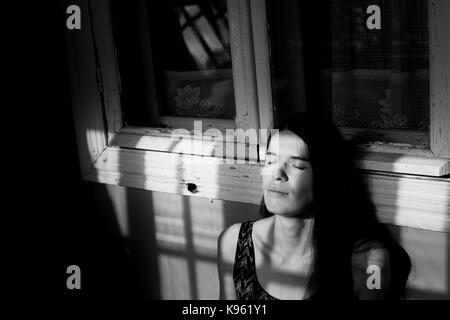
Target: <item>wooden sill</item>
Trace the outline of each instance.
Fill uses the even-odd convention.
[[[440,177],[450,174],[450,160],[445,158],[434,158],[400,154],[383,152],[360,152],[357,163],[358,167],[363,170],[380,171],[390,173],[394,173]]]
[[[250,144],[244,136],[236,137],[238,136],[227,137],[225,131],[206,131],[202,132],[202,136],[196,136],[194,130],[181,129],[183,131],[175,132],[180,129],[164,128],[143,128],[130,127],[122,129],[120,133],[108,133],[108,146],[167,152],[179,154],[179,153],[222,158],[222,157],[238,159],[239,163],[245,163],[246,160],[256,164],[260,158],[261,150],[265,150],[265,148],[254,143]],[[214,136],[218,132],[220,136]],[[262,140],[258,136],[257,141]]]

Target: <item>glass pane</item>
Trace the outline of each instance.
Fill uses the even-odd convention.
[[[282,117],[293,111],[304,110],[326,113],[340,126],[383,131],[387,129],[416,130],[427,132],[429,128],[429,88],[428,19],[427,0],[326,0],[318,2],[303,2],[292,0],[283,1],[267,0],[270,33],[273,93],[278,117]],[[365,11],[369,6],[375,4],[381,8],[381,29],[368,30],[366,23],[369,16]]]
[[[165,116],[225,119],[234,119],[235,115],[234,93],[231,66],[230,40],[227,16],[226,0],[192,1],[129,1],[112,0],[112,11],[113,27],[121,80],[123,117],[126,125],[141,126],[151,126],[160,125],[160,117]]]
[[[428,130],[429,126],[428,23],[427,0],[391,1],[379,1],[382,17],[380,30],[369,30],[366,26],[367,15],[365,9],[375,1],[345,0],[332,2],[332,42],[332,91],[333,117],[338,125],[367,128],[372,128]]]
[[[276,121],[286,116],[291,112],[302,110],[305,106],[304,77],[304,64],[302,50],[302,38],[300,8],[300,1],[294,0],[277,1],[275,0],[266,0],[269,29],[271,69],[273,102],[275,112],[274,116]]]

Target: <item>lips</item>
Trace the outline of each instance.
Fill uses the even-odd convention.
[[[277,194],[286,196],[287,195],[289,194],[286,192],[280,191],[282,190],[270,189],[265,189],[269,192],[275,193]]]

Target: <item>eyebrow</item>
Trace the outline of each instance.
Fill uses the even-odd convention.
[[[290,156],[289,158],[291,159],[305,161],[305,162],[309,162],[310,160],[304,157],[294,156]],[[266,152],[266,155],[273,155],[277,156],[277,154],[269,151],[270,152]]]

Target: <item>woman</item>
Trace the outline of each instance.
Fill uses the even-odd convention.
[[[411,266],[408,254],[394,241],[386,227],[377,220],[374,209],[362,180],[354,164],[351,150],[334,125],[324,120],[316,121],[313,117],[303,114],[294,114],[282,122],[277,133],[270,137],[263,174],[263,198],[259,209],[264,219],[232,225],[221,233],[218,243],[218,262],[220,285],[220,298],[227,299],[396,299],[402,298]]]

